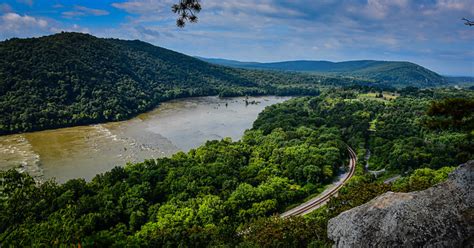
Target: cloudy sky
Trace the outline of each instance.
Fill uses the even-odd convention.
[[[171,5],[180,0],[8,0],[0,2],[0,40],[16,37],[35,37],[63,31],[85,32],[101,37],[111,37],[127,39],[138,39],[191,55],[261,62],[304,59],[337,61],[366,59],[411,61],[420,64],[445,75],[465,75],[474,76],[474,26],[470,27],[463,24],[462,17],[474,20],[474,0],[201,0],[203,9],[199,16],[199,23],[188,25],[183,29],[175,27],[176,16],[171,12]]]

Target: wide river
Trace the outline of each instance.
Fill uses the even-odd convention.
[[[251,97],[247,100],[256,104],[246,104],[244,97],[230,98],[206,97],[179,99],[163,103],[156,109],[126,121],[75,127],[12,135],[0,136],[0,170],[15,168],[29,173],[39,180],[54,178],[60,183],[73,178],[84,178],[88,181],[97,174],[105,172],[116,166],[122,166],[129,162],[138,162],[147,159],[168,156],[179,151],[186,151],[199,146],[207,140],[221,139],[225,137],[230,137],[234,140],[240,139],[246,129],[250,128],[260,112],[267,106],[287,100],[287,97],[264,96],[266,97]]]

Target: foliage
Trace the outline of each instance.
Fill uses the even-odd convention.
[[[199,0],[180,0],[179,4],[175,4],[171,7],[173,12],[178,14],[179,16],[176,23],[178,27],[184,27],[186,22],[188,21],[189,22],[194,23],[198,21],[197,15],[195,14],[200,12],[202,7],[201,6],[199,2]]]
[[[280,247],[284,248],[295,247],[324,247],[328,247],[325,229],[325,223],[320,223],[316,218],[306,219],[302,217],[282,218],[278,216],[274,216],[269,218],[263,218],[256,221],[245,227],[242,232],[244,235],[244,244],[251,247]]]
[[[200,58],[208,62],[237,68],[270,70],[285,71],[294,71],[325,75],[351,77],[355,77],[370,82],[377,87],[404,87],[409,86],[426,87],[441,86],[451,81],[426,68],[416,64],[408,62],[382,61],[363,60],[357,61],[334,62],[326,61],[288,61],[269,63],[263,63],[243,62],[220,59],[214,59]]]
[[[273,94],[280,95],[319,95],[319,85],[325,84],[330,85],[345,83],[342,79],[300,74],[256,71],[234,69],[213,65],[194,58],[140,41],[129,41],[114,39],[100,39],[87,34],[71,33],[61,33],[55,35],[38,38],[24,39],[11,39],[0,43],[0,113],[0,134],[30,131],[111,121],[123,120],[156,107],[159,103],[171,99],[183,97],[211,95],[233,96]]]
[[[402,178],[394,182],[392,186],[392,190],[398,192],[406,192],[423,190],[428,188],[447,179],[449,173],[455,170],[455,167],[442,167],[441,169],[435,170],[428,168],[424,168],[415,170],[411,175]]]
[[[474,129],[474,99],[454,98],[448,98],[441,101],[436,102],[432,102],[428,110],[427,115],[432,118],[427,120],[427,125],[431,128],[435,128],[446,129],[449,127],[457,129],[462,128],[469,131]]]
[[[316,192],[318,187],[331,182],[347,158],[345,146],[337,129],[301,122],[291,126],[278,127],[267,133],[257,127],[246,132],[242,141],[234,142],[229,139],[208,142],[204,145],[187,153],[181,152],[169,157],[116,168],[109,172],[97,176],[89,183],[79,180],[71,180],[61,185],[50,182],[38,185],[28,176],[12,170],[0,174],[3,189],[1,197],[1,218],[0,241],[6,245],[22,246],[39,245],[52,246],[56,244],[81,244],[85,246],[108,246],[125,244],[143,246],[204,246],[210,243],[215,245],[239,242],[233,238],[240,225],[280,212],[290,203],[299,201]]]
[[[330,245],[326,237],[326,224],[329,219],[346,210],[364,203],[388,190],[407,191],[423,189],[443,180],[452,168],[441,168],[447,165],[454,165],[473,158],[472,141],[465,132],[456,129],[434,130],[421,125],[430,103],[454,95],[468,99],[472,96],[470,91],[455,92],[435,90],[433,94],[418,96],[401,96],[391,102],[357,98],[359,91],[334,89],[319,96],[297,98],[266,108],[239,142],[228,138],[218,141],[211,141],[186,153],[180,152],[168,158],[162,158],[115,168],[108,172],[98,175],[90,182],[79,179],[71,180],[61,185],[51,182],[38,184],[29,176],[13,170],[0,173],[0,245],[5,246],[58,246],[63,245],[100,246],[159,246],[178,247],[199,246],[284,247],[322,247]],[[346,144],[354,148],[362,159],[366,147],[372,150],[374,163],[382,164],[388,170],[398,171],[408,176],[390,186],[377,182],[359,166],[357,174],[325,207],[305,218],[280,219],[274,216],[290,205],[300,202],[332,181],[344,168],[347,158]],[[377,118],[375,131],[369,131],[370,123]]]
[[[391,185],[375,181],[374,177],[366,176],[360,177],[342,188],[338,195],[330,200],[327,205],[311,213],[304,217],[296,217],[286,218],[272,217],[259,219],[246,225],[242,232],[244,236],[243,244],[252,247],[331,247],[331,243],[327,236],[327,224],[330,219],[349,209],[359,206],[388,191],[403,192],[407,192],[425,189],[447,179],[447,174],[453,171],[455,167],[444,167],[438,170],[424,169],[416,169],[413,174],[407,177],[403,177],[399,179]]]

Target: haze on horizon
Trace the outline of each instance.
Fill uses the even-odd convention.
[[[409,61],[420,64],[441,74],[474,76],[474,28],[464,25],[460,18],[474,19],[474,5],[472,0],[334,0],[261,0],[257,1],[247,0],[236,1],[202,0],[202,10],[197,24],[188,24],[183,30],[175,26],[176,15],[171,12],[171,6],[179,0],[109,0],[99,1],[33,0],[8,0],[0,3],[0,40],[16,37],[35,37],[65,31],[85,32],[96,36],[129,39],[137,39],[187,54],[197,56],[261,62],[293,60],[322,60],[339,61],[364,59]]]

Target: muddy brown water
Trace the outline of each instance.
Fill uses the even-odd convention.
[[[162,103],[158,108],[126,121],[83,126],[4,136],[0,136],[0,170],[15,168],[21,171],[26,171],[39,180],[54,178],[59,182],[64,182],[69,179],[76,178],[92,179],[96,174],[105,172],[116,166],[122,166],[129,162],[138,162],[147,159],[169,156],[179,151],[186,151],[199,146],[206,141],[230,137],[234,140],[240,139],[246,129],[250,128],[260,112],[267,106],[285,101],[290,97],[265,96],[248,98],[249,103],[254,101],[258,104],[245,104],[245,97],[230,98],[204,97],[180,99]]]

